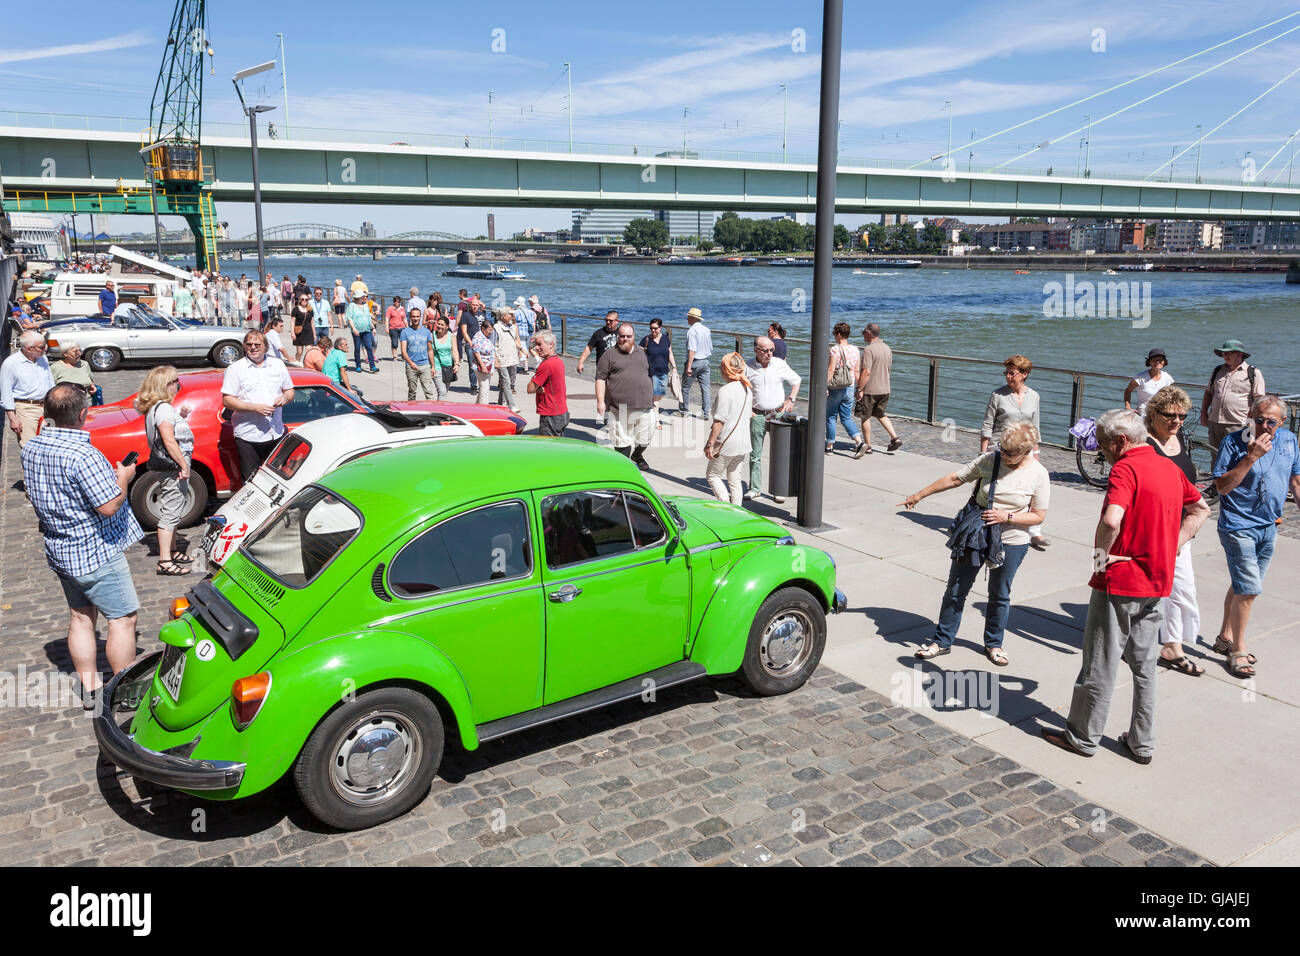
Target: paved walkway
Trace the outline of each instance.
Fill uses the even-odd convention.
[[[1199,680],[1161,672],[1158,758],[1145,769],[1109,750],[1086,762],[1041,743],[1038,723],[1058,724],[1075,672],[1088,545],[1098,497],[1081,489],[1057,488],[1048,530],[1057,543],[1046,555],[1032,554],[1018,578],[1008,648],[1013,664],[998,674],[977,651],[980,614],[970,613],[946,667],[915,669],[911,649],[931,628],[947,566],[940,521],[961,502],[940,498],[905,517],[892,504],[949,466],[912,452],[854,460],[842,453],[827,460],[826,520],[840,529],[796,537],[832,553],[851,611],[832,619],[825,663],[808,687],[784,698],[756,700],[735,680],[712,680],[486,745],[470,755],[452,748],[427,800],[402,819],[360,834],[327,833],[305,813],[289,783],[233,805],[211,803],[135,782],[102,761],[81,710],[8,699],[0,713],[0,858],[10,863],[246,864],[251,863],[823,864],[831,862],[980,865],[1273,863],[1300,859],[1290,767],[1274,768],[1259,749],[1230,742],[1273,739],[1264,753],[1293,752],[1300,729],[1284,633],[1296,630],[1297,607],[1285,598],[1263,598],[1255,619],[1262,674],[1252,696],[1214,667]],[[9,438],[0,475],[0,612],[5,640],[4,677],[67,670],[64,599],[42,558]],[[703,493],[701,433],[666,415],[651,480],[664,493]],[[150,650],[178,582],[154,576],[151,538],[129,553],[143,603],[140,648]],[[1212,534],[1198,538],[1197,567],[1204,594],[1219,594],[1226,574]],[[569,380],[578,438],[594,435],[590,381]],[[359,377],[369,397],[405,397],[400,377],[384,362],[380,375]],[[110,402],[134,391],[144,372],[135,369],[104,377]],[[755,510],[782,521],[791,514],[765,500]],[[1297,557],[1281,545],[1272,580]],[[1112,723],[1121,724],[1128,704],[1121,686]]]

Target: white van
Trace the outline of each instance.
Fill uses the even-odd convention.
[[[115,275],[65,272],[55,277],[50,296],[51,319],[92,315],[100,312],[99,297],[109,280],[113,280],[118,303],[141,302],[167,315],[173,314],[172,298],[176,280],[169,277],[146,274]]]

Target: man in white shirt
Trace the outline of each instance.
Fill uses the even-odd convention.
[[[689,414],[691,382],[699,382],[701,394],[701,406],[700,417],[708,417],[711,404],[710,371],[710,359],[712,352],[711,331],[703,324],[701,309],[691,308],[688,312],[687,355],[685,366],[686,371],[682,385],[683,399],[681,411],[685,414]]]
[[[283,362],[268,356],[266,337],[261,331],[251,330],[244,337],[245,356],[227,368],[222,383],[223,406],[233,411],[233,430],[243,480],[247,482],[267,458],[285,432],[281,408],[294,398],[293,383]]]
[[[752,416],[750,422],[751,439],[750,462],[750,486],[744,497],[750,501],[761,496],[762,450],[765,438],[767,420],[793,410],[801,380],[800,376],[782,359],[774,358],[774,341],[764,335],[755,340],[755,358],[748,363],[748,377],[752,385]],[[775,503],[783,503],[785,498],[773,496]],[[787,385],[791,391],[786,395]]]
[[[409,291],[409,298],[406,304],[405,309],[408,313],[417,308],[423,313],[426,303],[420,298],[418,287],[412,286]]]
[[[18,438],[19,448],[36,435],[43,415],[43,402],[46,395],[55,385],[45,352],[46,344],[43,335],[37,331],[29,330],[21,333],[19,340],[19,350],[5,359],[0,368],[0,405],[4,409],[8,426]]]

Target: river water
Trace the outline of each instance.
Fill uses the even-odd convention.
[[[1123,273],[1108,277],[1095,272],[1031,272],[923,268],[855,275],[852,268],[833,269],[832,322],[848,321],[859,344],[862,324],[875,320],[893,349],[999,361],[1019,352],[1041,366],[1130,376],[1142,370],[1148,349],[1158,345],[1168,353],[1171,372],[1179,382],[1205,382],[1219,360],[1211,350],[1228,338],[1240,338],[1264,373],[1270,391],[1300,392],[1300,347],[1297,342],[1300,285],[1286,285],[1280,274]],[[352,258],[269,258],[268,267],[276,276],[304,274],[311,283],[326,286],[362,273],[372,293],[390,296],[417,285],[425,297],[435,289],[452,302],[463,285],[492,305],[535,293],[551,311],[600,316],[611,307],[639,327],[657,315],[670,325],[685,325],[685,312],[700,307],[710,329],[762,334],[774,319],[784,325],[790,338],[808,338],[811,318],[812,268],[686,267],[647,265],[518,264],[529,280],[490,284],[441,276],[451,263],[426,257]],[[966,425],[979,418],[989,389],[1002,383],[1000,368],[941,362],[940,415]],[[906,413],[922,414],[928,363],[898,357],[894,385]],[[1068,307],[1066,294],[1079,307],[1101,282],[1126,283],[1131,294],[1125,314],[1096,317]],[[1069,402],[1069,377],[1042,373],[1029,380],[1044,395],[1044,405]],[[1123,383],[1088,384],[1084,404],[1090,413],[1121,402]],[[791,362],[802,373],[808,366],[807,348],[791,344]],[[569,330],[569,352],[579,352],[589,325]],[[222,264],[228,274],[257,268],[247,260]],[[731,340],[717,336],[715,347],[732,348]],[[675,350],[681,361],[684,341]]]

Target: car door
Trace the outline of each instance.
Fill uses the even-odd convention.
[[[684,660],[689,618],[689,569],[685,550],[655,503],[641,491],[615,487],[582,487],[534,494],[542,529],[543,577],[546,595],[546,667],[545,702],[549,704]]]
[[[386,564],[385,583],[399,617],[388,627],[408,630],[436,646],[451,662],[467,684],[475,722],[479,724],[532,709],[542,704],[545,650],[543,584],[536,555],[535,534],[529,499],[517,495],[475,505],[413,534]],[[409,612],[402,616],[402,605],[409,605]]]

